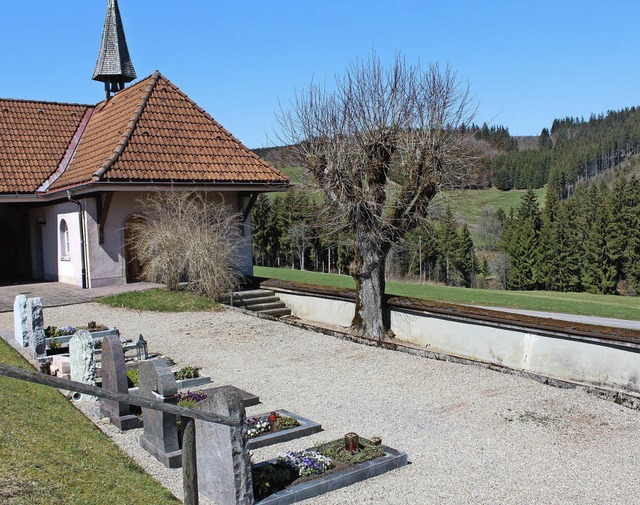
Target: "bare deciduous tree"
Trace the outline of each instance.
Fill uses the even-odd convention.
[[[239,279],[237,264],[239,241],[239,219],[224,202],[215,202],[200,193],[172,192],[159,192],[141,199],[142,219],[133,223],[131,246],[134,253],[143,265],[143,275],[147,280],[164,284],[171,290],[178,290],[181,278],[188,280],[187,289],[214,299],[236,287]]]
[[[425,71],[418,65],[408,65],[399,55],[389,68],[384,68],[376,55],[350,65],[342,77],[337,77],[334,91],[329,91],[313,83],[294,98],[289,108],[282,108],[278,117],[281,141],[298,146],[298,162],[306,167],[326,196],[342,226],[354,233],[357,257],[351,267],[357,290],[356,311],[352,324],[353,331],[379,339],[387,335],[388,325],[385,319],[385,259],[392,245],[425,220],[431,199],[441,188],[461,186],[470,162],[470,145],[463,133],[473,118],[467,86],[461,85],[452,69],[431,65]]]

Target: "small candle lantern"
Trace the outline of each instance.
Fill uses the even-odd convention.
[[[359,446],[359,437],[355,432],[351,432],[346,434],[344,438],[345,444],[345,449],[350,452],[353,453],[357,451]]]
[[[142,361],[148,359],[148,346],[141,333],[139,339],[136,345],[137,360]]]
[[[372,444],[375,445],[381,445],[382,443],[382,439],[379,437],[372,437],[371,440]]]
[[[96,329],[96,322],[94,321],[89,321],[87,325],[89,331],[92,331]]]
[[[276,412],[274,411],[269,414],[268,418],[271,430],[272,430],[272,432],[275,427],[278,416]]]

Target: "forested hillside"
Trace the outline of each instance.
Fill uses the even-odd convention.
[[[489,173],[493,174],[491,179],[494,185],[501,190],[538,188],[548,183],[559,191],[564,198],[572,194],[580,181],[589,182],[600,177],[609,170],[629,160],[640,152],[640,109],[633,107],[617,111],[610,111],[606,114],[592,115],[589,119],[568,117],[554,120],[551,130],[543,129],[538,140],[538,149],[509,152],[485,161]]]
[[[430,222],[407,235],[392,249],[386,267],[387,275],[392,278],[442,283],[446,285],[524,290],[587,291],[594,293],[636,295],[640,290],[640,155],[640,109],[629,108],[585,119],[569,118],[554,120],[551,130],[544,128],[539,136],[515,139],[504,126],[471,125],[469,134],[482,156],[468,186],[482,188],[487,181],[496,187],[488,190],[457,190],[457,198],[450,192],[435,201]],[[321,196],[309,192],[304,169],[287,166],[295,161],[290,145],[279,148],[259,150],[259,154],[291,175],[297,190],[269,197],[260,196],[252,213],[254,232],[253,245],[255,264],[348,274],[354,255],[353,238],[342,231],[333,229]],[[519,205],[514,204],[520,196],[512,189],[543,188],[538,192],[541,202],[533,191],[525,192]]]

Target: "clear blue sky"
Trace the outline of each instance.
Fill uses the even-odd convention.
[[[477,122],[507,125],[512,135],[536,135],[556,117],[583,116],[640,104],[640,31],[636,23],[640,16],[640,1],[540,0],[439,1],[329,0],[318,1],[118,0],[130,51],[139,79],[158,69],[250,148],[272,144],[278,100],[286,103],[294,91],[314,80],[329,83],[350,62],[375,50],[384,61],[390,61],[398,51],[410,62],[449,64],[469,86],[479,105]],[[1,0],[0,29],[0,97],[95,104],[103,98],[103,84],[91,80],[100,40],[107,0]]]

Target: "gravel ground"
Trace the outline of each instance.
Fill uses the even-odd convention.
[[[637,412],[574,390],[560,390],[534,381],[467,365],[443,362],[365,346],[229,310],[213,313],[156,314],[88,304],[45,309],[45,324],[60,326],[94,321],[119,328],[124,337],[135,338],[141,332],[149,342],[150,350],[172,357],[179,366],[196,365],[218,385],[231,384],[258,395],[263,403],[248,410],[248,415],[284,408],[321,423],[325,431],[307,438],[253,451],[254,462],[265,460],[284,450],[302,448],[355,431],[365,437],[380,436],[385,444],[408,453],[411,465],[304,503],[329,505],[350,503],[401,504],[636,504],[640,502],[636,463],[640,460],[640,422]],[[121,434],[109,424],[100,427],[175,495],[182,497],[181,470],[167,470],[144,452],[136,442],[141,430]],[[0,314],[1,327],[12,328],[12,313]],[[81,407],[97,420],[95,404]]]

